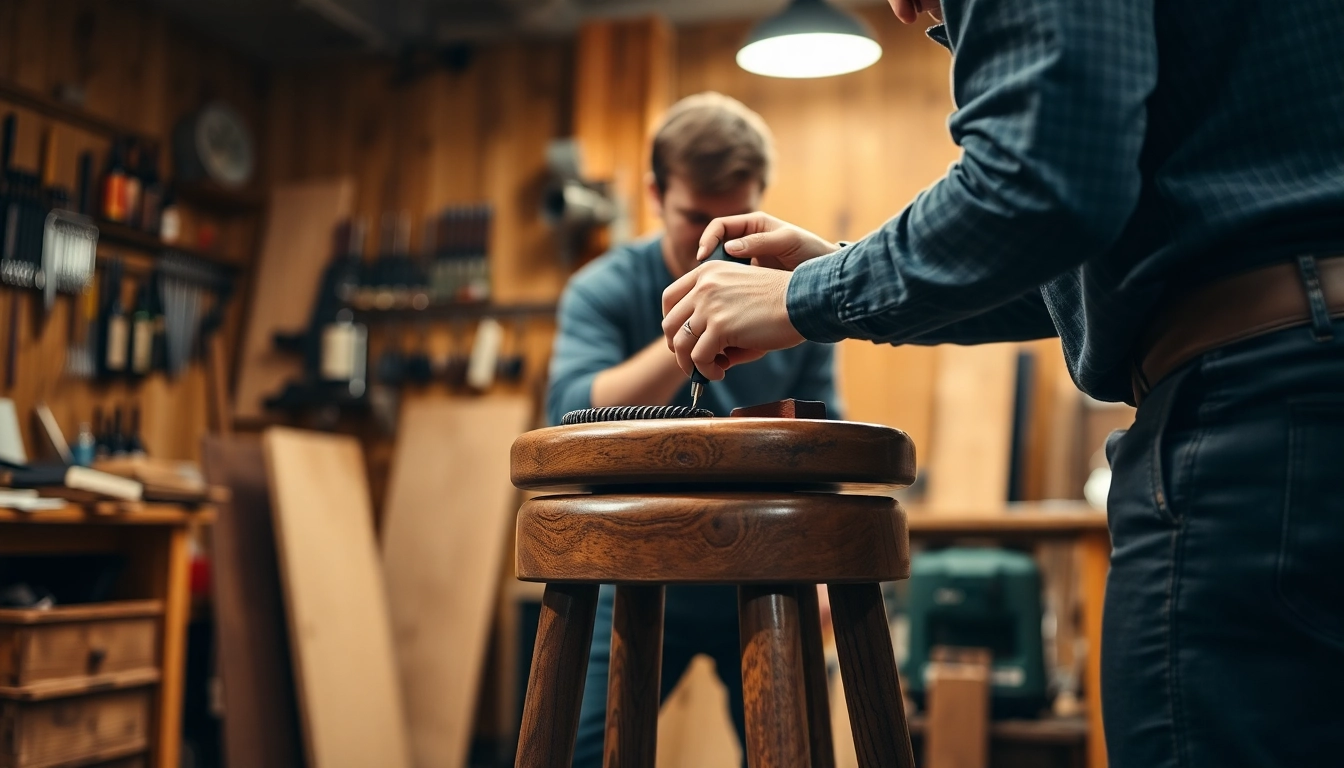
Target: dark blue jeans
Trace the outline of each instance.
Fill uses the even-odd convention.
[[[714,660],[718,675],[727,688],[730,713],[741,744],[745,740],[736,586],[671,586],[666,589],[661,687],[661,698],[665,699],[679,681],[695,654],[706,654]],[[613,587],[604,585],[600,591],[573,764],[574,768],[598,768],[602,766],[614,591]]]
[[[1344,765],[1344,322],[1286,330],[1212,351],[1162,381],[1141,405],[1131,430],[1113,435],[1107,446],[1114,474],[1108,509],[1114,553],[1107,586],[1102,644],[1102,702],[1111,768],[1337,768]]]

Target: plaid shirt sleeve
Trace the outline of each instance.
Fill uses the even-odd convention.
[[[1141,184],[1139,157],[1146,130],[1145,102],[1158,79],[1152,0],[945,0],[946,33],[954,56],[952,79],[956,109],[949,121],[950,134],[963,153],[944,178],[920,194],[906,209],[862,241],[798,267],[788,288],[788,310],[795,327],[808,339],[829,342],[851,337],[894,343],[964,340],[957,324],[968,321],[977,341],[1041,336],[1044,305],[1034,299],[1039,287],[1054,276],[1107,250],[1119,237],[1138,200]]]

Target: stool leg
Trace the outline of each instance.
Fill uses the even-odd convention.
[[[860,584],[831,584],[828,588],[840,666],[860,768],[915,768],[914,760],[888,624],[880,588],[876,583]]]
[[[743,687],[747,743],[745,747],[750,768],[807,768],[811,765],[798,605],[795,587],[786,585],[744,586],[739,587],[739,610]]]
[[[806,692],[812,768],[835,768],[835,754],[832,734],[827,672],[823,646],[818,597],[815,585],[805,584],[797,587],[800,618],[804,676]]]
[[[654,768],[659,710],[665,590],[663,586],[618,586],[615,592],[604,749],[604,768]]]
[[[592,639],[599,586],[586,584],[548,584],[545,589],[528,685],[516,759],[516,768],[569,768],[572,762],[586,672]]]

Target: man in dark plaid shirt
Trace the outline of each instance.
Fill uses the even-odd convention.
[[[843,247],[761,213],[714,221],[701,240],[702,258],[723,240],[729,253],[775,270],[709,262],[675,283],[664,293],[665,335],[686,373],[696,367],[715,381],[732,365],[801,342],[858,338],[890,343],[974,343],[1060,336],[1075,383],[1098,399],[1141,401],[1134,426],[1107,443],[1114,477],[1108,508],[1114,549],[1105,610],[1102,700],[1111,764],[1120,768],[1341,765],[1344,759],[1344,320],[1344,31],[1344,2],[1334,0],[945,0],[930,36],[952,50],[955,110],[948,127],[964,155],[946,174],[868,238]],[[1173,338],[1198,353],[1157,361],[1163,338]],[[1303,317],[1256,319],[1279,304],[1303,307]],[[916,20],[917,0],[889,0],[903,22]]]

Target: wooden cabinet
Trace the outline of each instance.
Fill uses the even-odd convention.
[[[87,678],[106,679],[110,682],[127,673],[158,669],[158,625],[163,612],[162,602],[157,600],[135,600],[61,607],[46,610],[0,610],[0,697],[12,698],[23,692],[83,683]]]
[[[147,503],[138,504],[75,506],[29,514],[0,508],[0,557],[17,556],[119,555],[125,563],[110,590],[114,602],[60,606],[47,610],[0,610],[0,768],[176,768],[179,762],[187,617],[190,607],[188,588],[188,528],[210,523],[214,511],[207,505],[195,507]]]
[[[152,686],[143,686],[82,695],[69,695],[34,701],[3,701],[0,708],[0,768],[72,768],[97,765],[114,759],[142,754],[148,747],[152,724]]]

